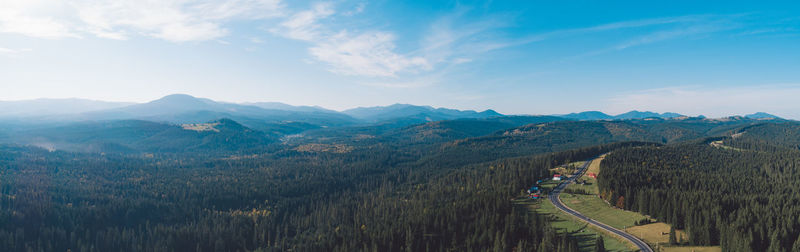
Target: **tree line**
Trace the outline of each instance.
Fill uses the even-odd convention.
[[[603,160],[598,178],[601,197],[616,207],[643,213],[670,224],[677,229],[684,229],[688,235],[688,245],[721,245],[723,251],[800,251],[800,205],[796,204],[800,199],[800,150],[744,139],[719,138],[667,146],[627,148],[614,151]],[[723,141],[722,145],[716,147],[708,144],[712,141]]]

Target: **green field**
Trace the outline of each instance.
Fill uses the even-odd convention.
[[[562,233],[569,233],[571,237],[578,239],[578,243],[581,251],[593,251],[595,244],[595,238],[598,233],[603,236],[607,251],[633,251],[627,242],[619,240],[616,237],[603,232],[562,212],[555,208],[549,200],[544,198],[537,200],[516,200],[515,204],[522,206],[543,215],[550,216],[551,225]]]
[[[720,247],[718,246],[696,246],[694,247],[687,246],[683,247],[663,247],[659,249],[659,252],[720,252],[722,251]]]
[[[652,246],[655,244],[666,244],[668,236],[660,235],[664,232],[669,232],[669,225],[664,223],[659,222],[642,226],[634,226],[635,222],[649,217],[636,212],[633,212],[613,207],[596,195],[599,191],[595,178],[585,175],[577,179],[587,182],[583,185],[573,183],[567,186],[567,190],[582,190],[592,195],[561,192],[560,198],[564,204],[576,211],[588,217],[618,229],[621,229],[642,239]],[[665,248],[659,246],[659,251],[720,251],[719,246],[705,247],[669,247]],[[605,154],[591,163],[586,173],[600,173],[599,165]],[[678,231],[679,235],[686,237],[685,233]]]
[[[599,192],[596,182],[597,183],[596,179],[588,176],[583,176],[579,178],[576,180],[585,181],[584,185],[575,184],[573,183],[566,188],[571,189],[577,189],[586,191],[588,193],[596,195],[600,193]]]
[[[583,185],[573,183],[568,186],[566,191],[561,193],[560,198],[565,205],[581,213],[586,216],[611,226],[618,229],[623,229],[633,226],[635,222],[649,217],[638,213],[624,210],[612,207],[605,201],[597,196],[598,190],[596,179],[584,175],[577,179],[587,182]],[[587,172],[599,173],[599,165],[602,161],[602,157],[592,161]],[[570,189],[575,190],[584,190],[592,195],[567,193]]]
[[[588,217],[618,229],[622,229],[633,226],[636,221],[644,219],[648,217],[638,213],[619,209],[611,207],[603,200],[596,195],[587,195],[562,193],[560,197],[564,204]]]

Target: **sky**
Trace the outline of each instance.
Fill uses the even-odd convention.
[[[233,0],[0,0],[0,100],[19,100],[39,98],[81,98],[110,101],[147,102],[175,92],[227,102],[275,101],[295,105],[317,105],[335,110],[402,103],[474,110],[492,109],[505,114],[555,114],[592,110],[615,114],[635,109],[717,117],[762,111],[800,120],[800,1],[664,1],[660,3],[649,1],[333,1]]]

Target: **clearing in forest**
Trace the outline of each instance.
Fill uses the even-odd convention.
[[[669,243],[669,237],[670,225],[665,223],[658,222],[639,226],[635,226],[626,228],[625,231],[638,237],[642,239],[646,242],[650,244],[654,244],[659,243],[664,244]],[[688,237],[683,230],[676,230],[676,240],[686,241]]]
[[[622,252],[634,251],[633,245],[616,237],[576,219],[555,208],[549,200],[543,198],[538,200],[532,200],[528,199],[520,200],[515,200],[514,203],[519,206],[523,206],[530,210],[535,212],[540,215],[545,216],[549,219],[550,223],[560,234],[567,233],[573,238],[577,239],[580,251],[589,252],[595,249],[595,238],[599,233],[604,239],[604,244],[607,251]]]
[[[588,217],[611,226],[625,231],[643,240],[659,251],[670,252],[717,252],[721,251],[719,246],[696,246],[692,247],[680,246],[676,246],[672,247],[668,246],[670,225],[665,223],[658,222],[640,226],[636,226],[635,222],[645,219],[649,219],[649,217],[636,212],[629,211],[613,207],[597,195],[599,191],[595,178],[590,177],[588,174],[594,173],[595,175],[600,173],[600,164],[605,156],[605,154],[592,161],[587,170],[582,177],[578,178],[579,181],[585,181],[585,184],[570,184],[560,197],[564,204],[573,209]],[[676,234],[686,242],[687,236],[683,230],[676,230]]]
[[[686,246],[682,247],[665,247],[659,248],[658,252],[720,252],[722,251],[720,247],[718,246]]]

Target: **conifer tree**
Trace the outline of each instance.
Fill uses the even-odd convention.
[[[606,250],[604,245],[604,241],[602,237],[598,234],[596,237],[595,246],[595,252],[605,252]]]
[[[669,241],[670,245],[677,245],[678,243],[676,237],[676,232],[674,227],[670,227],[669,236]]]

